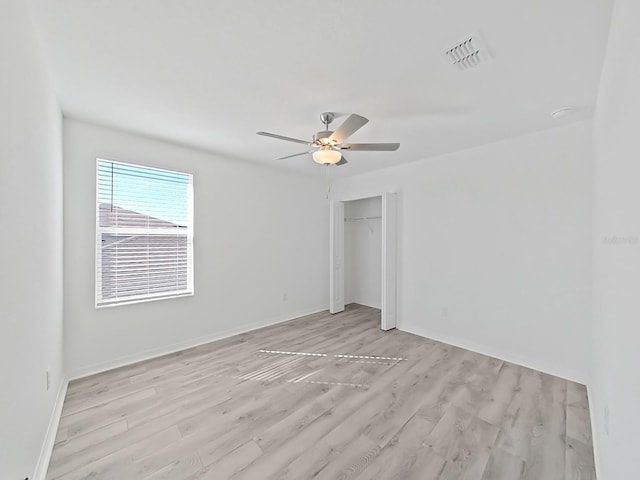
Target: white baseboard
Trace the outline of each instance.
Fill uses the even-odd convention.
[[[598,419],[596,415],[596,408],[595,402],[592,401],[592,389],[588,382],[587,385],[587,394],[589,402],[589,409],[591,425],[591,432],[594,462],[596,474],[596,478],[602,478],[601,471],[602,467],[600,463],[600,445],[597,425]]]
[[[148,350],[135,354],[121,357],[111,360],[97,363],[73,369],[67,372],[67,376],[70,381],[89,376],[106,371],[136,363],[212,342],[250,331],[288,321],[327,310],[326,305],[313,310],[293,314],[289,314],[285,317],[279,317],[268,319],[200,337]]]
[[[60,383],[56,399],[42,446],[33,478],[35,480],[45,480],[54,445],[63,407],[68,385],[68,380],[63,377]]]
[[[413,326],[408,328],[401,324],[397,329],[413,334],[445,343],[454,346],[468,350],[522,366],[578,383],[585,384],[587,379],[582,375],[577,372],[567,370],[551,365],[546,365],[542,362],[536,361],[519,356],[510,352],[502,351],[483,345],[479,345],[469,341],[440,334],[428,331],[420,327]]]

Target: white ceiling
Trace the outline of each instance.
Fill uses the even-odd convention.
[[[323,128],[317,116],[324,111],[359,113],[371,121],[348,140],[355,142],[401,142],[398,152],[350,152],[348,165],[332,167],[331,175],[351,175],[415,160],[569,122],[592,116],[608,31],[612,0],[383,0],[215,0],[31,0],[61,106],[65,115],[197,147],[234,159],[252,161],[311,175],[325,175],[325,169],[306,156],[275,162],[274,158],[304,151],[304,146],[254,135],[261,130],[304,139]],[[443,51],[473,32],[480,32],[494,59],[469,71],[459,71],[449,64]],[[580,107],[570,116],[553,121],[548,113],[566,104]]]

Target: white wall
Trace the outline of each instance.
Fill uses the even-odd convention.
[[[65,330],[67,368],[70,377],[86,374],[267,324],[328,308],[328,206],[324,181],[217,157],[211,154],[73,120],[64,120]],[[168,168],[194,173],[195,275],[195,296],[98,309],[94,307],[95,157]]]
[[[7,480],[33,478],[49,426],[60,388],[64,386],[62,352],[62,181],[61,114],[49,86],[45,69],[25,1],[9,0],[2,3],[0,18],[0,232],[0,264],[2,268],[0,284],[0,478]],[[51,388],[46,390],[46,368],[51,370]],[[48,459],[45,451],[41,464]]]
[[[370,306],[376,308],[381,308],[381,268],[382,264],[381,197],[375,197],[366,199],[345,202],[345,218],[368,217],[379,217],[367,220],[346,221],[344,233],[345,241],[345,302]]]
[[[640,302],[640,148],[638,141],[640,126],[640,60],[637,55],[636,47],[640,48],[637,20],[640,16],[640,3],[633,0],[616,0],[596,113],[596,162],[595,289],[596,293],[595,330],[596,350],[594,360],[595,374],[590,390],[592,412],[595,416],[594,428],[597,457],[599,461],[599,479],[610,480],[638,478],[637,450],[640,445]],[[606,420],[605,409],[609,410],[608,428],[604,427]]]
[[[385,191],[399,191],[399,328],[492,355],[575,380],[586,382],[591,348],[592,308],[592,250],[589,239],[592,231],[592,123],[587,121],[354,177],[336,180],[332,188],[334,199],[344,199],[372,196]]]

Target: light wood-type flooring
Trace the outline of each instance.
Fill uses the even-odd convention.
[[[343,479],[389,479],[544,480],[595,479],[587,398],[585,386],[533,370],[400,331],[383,332],[379,328],[379,310],[351,304],[343,314],[320,313],[71,382],[67,395],[47,478],[123,480],[152,479],[190,480]]]

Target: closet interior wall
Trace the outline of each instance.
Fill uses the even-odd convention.
[[[382,200],[380,196],[370,198],[345,202],[345,243],[344,247],[345,263],[345,303],[355,303],[381,309],[381,292],[382,274],[381,270],[382,256],[382,228],[381,215]]]

